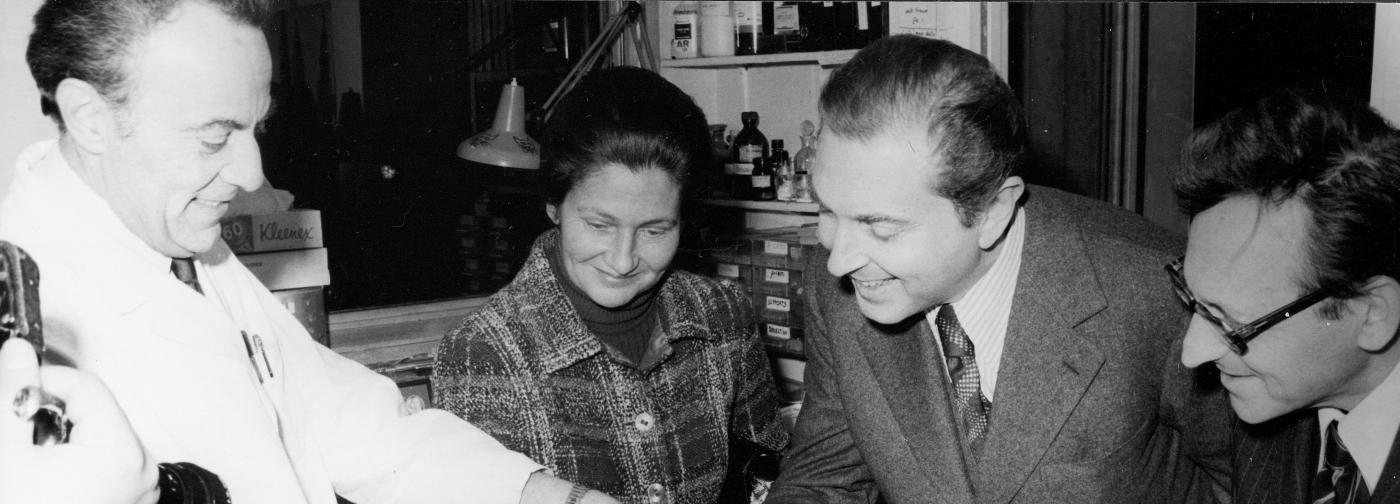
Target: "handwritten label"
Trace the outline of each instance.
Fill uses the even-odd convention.
[[[765,308],[767,309],[786,313],[791,311],[791,300],[786,298],[774,296],[767,296],[765,302]]]
[[[764,253],[767,254],[786,256],[789,250],[789,245],[784,242],[768,240],[764,240]]]
[[[772,283],[789,284],[789,270],[780,269],[764,268],[764,281]]]
[[[781,339],[791,339],[791,329],[785,326],[774,324],[766,324],[767,332],[768,336],[771,337]]]

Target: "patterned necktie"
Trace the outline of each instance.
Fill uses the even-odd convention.
[[[1323,451],[1323,467],[1316,475],[1312,488],[1313,504],[1352,504],[1363,502],[1369,493],[1362,483],[1358,467],[1338,434],[1338,421],[1334,420],[1326,428],[1326,441]]]
[[[179,280],[202,295],[203,293],[196,275],[194,264],[192,258],[173,258],[171,266],[171,273]]]
[[[962,418],[962,429],[969,441],[974,455],[980,455],[982,441],[988,429],[991,403],[981,391],[980,376],[975,358],[973,344],[958,321],[951,304],[942,307],[936,317],[935,322],[941,337],[943,350],[950,376],[955,386],[957,408]]]

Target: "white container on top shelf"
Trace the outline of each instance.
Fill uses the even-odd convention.
[[[739,129],[741,111],[758,111],[762,117],[761,128],[770,139],[781,139],[795,146],[801,134],[800,125],[803,120],[817,121],[817,103],[821,88],[833,70],[852,58],[856,50],[833,51],[661,60],[660,74],[691,95],[705,113],[710,124],[728,124],[733,132]],[[1004,77],[1007,59],[1007,5],[1001,2],[892,2],[888,10],[891,18],[888,25],[893,33],[912,33],[946,39],[985,55]],[[669,54],[672,11],[679,2],[648,0],[646,6],[654,14],[647,17],[657,24],[649,29],[658,35],[658,54]]]

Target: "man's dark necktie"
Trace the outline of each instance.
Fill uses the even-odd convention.
[[[971,446],[974,456],[980,456],[982,440],[989,427],[989,416],[991,403],[981,391],[980,376],[975,358],[973,344],[961,326],[951,304],[942,307],[936,317],[935,322],[941,337],[943,350],[951,380],[955,385],[956,406],[961,416],[961,427]]]
[[[1338,421],[1334,420],[1326,428],[1326,438],[1323,451],[1323,466],[1314,479],[1311,493],[1314,504],[1358,504],[1366,502],[1370,494],[1363,483],[1358,467],[1338,434]]]
[[[203,294],[195,271],[195,267],[192,258],[172,258],[171,272],[176,278],[187,285],[198,293]]]

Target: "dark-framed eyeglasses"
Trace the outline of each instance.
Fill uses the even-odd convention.
[[[1235,327],[1221,320],[1195,299],[1189,289],[1181,272],[1184,258],[1179,258],[1167,264],[1164,268],[1171,279],[1173,290],[1182,302],[1195,313],[1216,327],[1224,342],[1238,355],[1246,355],[1248,342],[1272,326],[1297,314],[1330,296],[1323,290],[1313,291],[1249,323]]]

